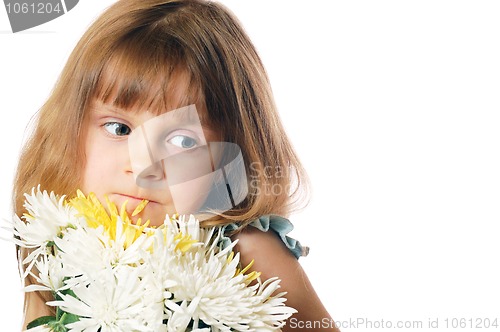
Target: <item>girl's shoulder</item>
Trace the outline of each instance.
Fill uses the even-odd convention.
[[[240,261],[242,268],[251,265],[251,271],[258,272],[262,281],[277,277],[280,281],[280,292],[286,292],[286,305],[298,311],[290,319],[296,322],[332,321],[331,317],[318,296],[305,272],[297,258],[307,253],[307,249],[296,240],[286,235],[294,228],[289,220],[281,217],[270,215],[259,218],[230,238],[239,240],[234,249],[240,254]],[[282,331],[303,331],[307,329],[294,329],[293,325],[283,327]],[[237,225],[231,226],[227,225],[226,229],[237,230]],[[333,327],[324,331],[339,331]]]
[[[277,236],[293,255],[297,259],[303,256],[307,256],[309,249],[308,247],[304,246],[297,240],[287,235],[294,229],[294,228],[292,223],[287,219],[283,217],[275,215],[265,215],[256,219],[247,225],[245,229],[239,232],[238,228],[240,227],[237,223],[233,223],[222,226],[223,232],[222,243],[223,247],[229,244],[231,240],[230,235],[236,232],[240,235],[236,236],[241,239],[242,236],[251,237],[258,242],[265,241],[268,236]]]

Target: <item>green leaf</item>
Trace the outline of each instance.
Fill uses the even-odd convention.
[[[67,332],[67,328],[60,322],[59,321],[55,321],[48,324],[49,328],[51,328],[51,331],[56,332]]]
[[[61,293],[65,295],[69,295],[73,297],[78,299],[78,298],[72,289],[64,289],[66,290],[62,290]]]
[[[62,323],[65,325],[73,323],[77,321],[79,321],[79,316],[69,313],[65,313],[62,317],[60,321]]]
[[[65,312],[64,311],[57,308],[57,312],[59,319],[57,320],[50,321],[47,325],[50,327],[53,332],[67,332],[69,329],[65,325],[73,323],[79,320],[79,316]]]
[[[42,325],[46,325],[51,322],[56,322],[56,317],[52,316],[43,316],[34,320],[27,325],[27,329],[29,329]]]

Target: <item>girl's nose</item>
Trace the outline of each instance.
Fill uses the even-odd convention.
[[[132,132],[129,136],[128,141],[130,161],[130,166],[137,185],[144,188],[150,188],[159,189],[168,187],[165,166],[162,156],[155,152],[145,129],[142,125],[132,131]]]
[[[136,179],[136,184],[141,187],[145,188],[158,189],[164,189],[168,187],[166,172],[165,166],[163,160],[152,163],[151,165],[145,168],[140,172],[134,175]]]

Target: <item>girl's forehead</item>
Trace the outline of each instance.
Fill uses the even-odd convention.
[[[201,82],[195,79],[193,75],[182,60],[173,58],[167,59],[159,54],[136,54],[136,52],[127,52],[127,48],[114,52],[105,62],[96,79],[92,94],[93,99],[99,100],[107,104],[126,110],[145,110],[152,111],[158,114],[192,104],[196,104],[200,109],[204,109],[204,95]]]
[[[91,108],[102,108],[110,111],[129,112],[149,112],[158,115],[190,105],[196,105],[200,118],[206,119],[206,109],[204,99],[199,92],[198,89],[191,86],[182,79],[175,79],[175,82],[171,81],[168,85],[158,84],[148,84],[147,88],[138,77],[137,82],[132,82],[128,80],[114,80],[111,82],[105,82],[95,93],[91,103]]]

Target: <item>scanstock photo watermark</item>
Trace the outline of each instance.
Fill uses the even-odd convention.
[[[252,195],[258,195],[262,194],[267,195],[280,195],[284,193],[289,193],[291,189],[291,184],[287,183],[286,185],[278,183],[272,183],[262,182],[262,178],[269,179],[278,179],[286,177],[287,172],[284,166],[273,166],[265,165],[261,167],[261,164],[258,162],[254,162],[250,164],[249,171],[250,171],[249,178],[249,187],[254,190],[250,190]],[[293,172],[292,167],[287,170]]]
[[[373,319],[364,317],[352,318],[345,320],[334,320],[329,318],[325,318],[321,320],[311,321],[298,320],[296,317],[291,317],[287,324],[292,329],[324,329],[328,328],[347,329],[429,329],[459,329],[464,330],[475,329],[500,330],[500,318],[492,317],[444,317],[440,318],[438,317],[415,320],[377,319]]]
[[[65,14],[76,6],[79,0],[3,0],[12,31],[14,33],[29,29],[43,24],[59,17]]]

